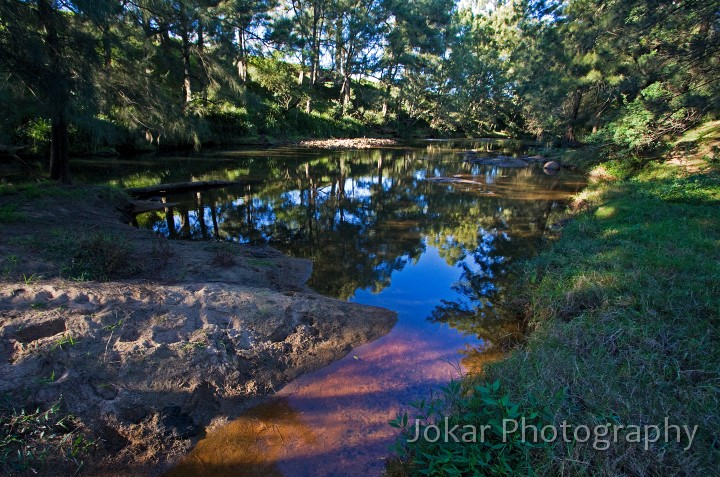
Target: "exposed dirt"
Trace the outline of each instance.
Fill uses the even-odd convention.
[[[19,406],[48,406],[61,398],[67,410],[75,415],[100,446],[82,475],[156,475],[179,459],[213,421],[228,420],[299,375],[341,358],[352,348],[388,333],[397,318],[391,311],[343,302],[316,294],[303,285],[311,270],[310,261],[289,258],[270,248],[200,242],[172,242],[124,224],[128,200],[103,189],[88,187],[31,199],[20,195],[0,197],[0,206],[13,204],[18,218],[12,223],[2,225],[0,252],[0,393],[9,393]],[[94,229],[127,242],[128,266],[117,270],[127,277],[106,282],[75,281],[66,276],[71,257],[59,257],[43,248],[64,234],[78,236]]]

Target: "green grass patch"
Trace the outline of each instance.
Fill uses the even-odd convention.
[[[547,419],[535,410],[535,405],[522,406],[511,401],[508,395],[501,389],[498,381],[488,385],[471,386],[469,382],[452,381],[428,400],[423,399],[412,404],[413,414],[405,412],[389,423],[401,431],[402,436],[394,448],[399,460],[412,463],[405,467],[387,468],[390,476],[415,475],[446,476],[481,475],[506,476],[532,474],[530,455],[542,448],[545,444],[522,439],[519,433],[504,441],[504,421],[518,421],[524,417],[526,426],[544,427]]]
[[[691,129],[674,141],[673,145],[680,145],[684,143],[694,143],[711,140],[720,140],[720,120],[709,121],[695,128]]]
[[[22,214],[17,212],[17,207],[13,204],[8,204],[10,205],[0,206],[0,223],[10,223],[18,221],[22,218]]]
[[[531,300],[531,333],[526,346],[513,352],[506,360],[489,366],[483,377],[468,378],[469,400],[478,393],[471,386],[497,380],[504,394],[524,412],[539,412],[558,428],[563,421],[592,428],[608,425],[662,425],[665,418],[677,425],[699,426],[691,447],[684,441],[630,442],[622,438],[600,451],[592,441],[558,441],[527,453],[514,468],[517,475],[711,475],[716,473],[720,452],[716,437],[720,422],[720,222],[718,183],[715,174],[689,175],[672,166],[650,165],[630,179],[592,185],[587,193],[590,207],[567,224],[558,242],[524,266],[525,288]],[[440,445],[418,460],[410,448],[405,455],[423,470],[451,449]],[[464,403],[452,413],[456,422],[472,422],[479,411]],[[484,468],[468,466],[463,473],[441,472],[432,475],[469,475]]]
[[[32,475],[50,473],[54,475],[75,475],[83,468],[84,458],[94,450],[96,444],[82,433],[74,417],[62,411],[59,401],[45,410],[38,408],[33,410],[19,409],[7,403],[0,405],[0,472],[6,476],[25,475]]]

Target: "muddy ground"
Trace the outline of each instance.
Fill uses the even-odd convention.
[[[98,442],[95,452],[85,460],[83,475],[157,475],[192,448],[204,431],[235,417],[300,374],[320,368],[347,354],[352,348],[386,334],[396,322],[394,312],[340,301],[314,293],[303,284],[312,270],[310,261],[289,258],[270,248],[208,242],[169,241],[128,225],[130,204],[123,194],[95,187],[56,188],[0,195],[0,208],[6,210],[0,241],[0,392],[9,397],[16,407],[47,407],[59,400],[66,411],[76,415],[82,431]]]

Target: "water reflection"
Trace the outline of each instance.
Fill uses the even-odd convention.
[[[283,475],[288,476],[379,475],[394,433],[387,423],[401,406],[426,395],[430,386],[445,383],[462,370],[476,370],[501,356],[507,344],[522,335],[522,323],[497,306],[510,300],[508,285],[512,262],[534,254],[541,234],[564,199],[584,185],[581,179],[564,171],[551,177],[539,167],[506,169],[463,162],[460,152],[470,149],[489,154],[518,152],[525,146],[505,141],[479,141],[470,143],[436,142],[387,149],[341,152],[277,149],[262,151],[218,151],[191,158],[168,158],[127,173],[128,168],[99,170],[94,178],[127,186],[176,181],[251,178],[251,184],[157,198],[175,206],[137,217],[138,225],[174,238],[231,240],[246,243],[267,242],[290,255],[312,259],[314,268],[308,284],[324,294],[398,311],[398,323],[388,335],[359,348],[341,360],[317,372],[302,376],[279,392],[276,400],[250,411],[239,420],[208,436],[170,475]],[[448,181],[426,180],[435,177],[453,178]]]
[[[509,169],[464,163],[454,149],[440,148],[440,142],[423,149],[401,149],[328,153],[306,160],[294,157],[274,157],[270,168],[265,164],[254,168],[257,161],[245,159],[248,176],[262,179],[262,183],[172,196],[162,199],[180,205],[167,208],[165,213],[153,213],[137,218],[140,226],[153,229],[172,238],[208,239],[214,237],[248,243],[267,242],[289,254],[312,259],[315,266],[308,285],[323,293],[346,299],[356,290],[368,288],[379,291],[388,286],[392,274],[423,253],[427,243],[439,247],[449,266],[455,266],[465,257],[484,245],[481,230],[506,232],[513,230],[513,247],[532,248],[535,237],[543,230],[549,213],[566,194],[578,187],[577,181],[561,176],[549,177],[537,168]],[[434,183],[424,179],[439,176],[470,178],[476,184]]]

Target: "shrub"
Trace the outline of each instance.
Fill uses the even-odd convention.
[[[71,248],[70,260],[63,272],[73,279],[86,280],[99,280],[104,281],[117,277],[122,277],[131,273],[132,267],[129,258],[131,252],[129,243],[122,239],[111,234],[96,232],[80,238]]]

